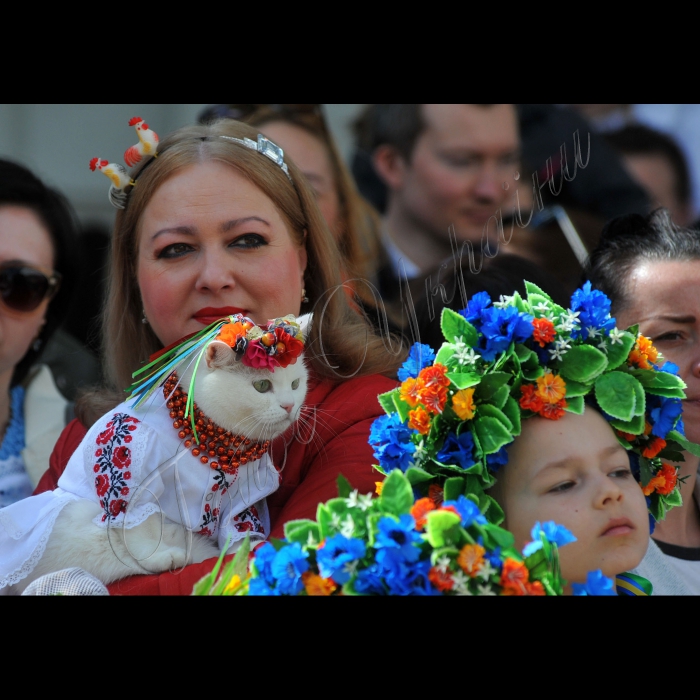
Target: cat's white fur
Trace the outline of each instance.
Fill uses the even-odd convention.
[[[10,588],[9,593],[19,594],[35,579],[48,573],[76,566],[89,572],[106,584],[136,573],[156,573],[203,561],[220,554],[217,544],[209,538],[187,532],[182,525],[167,521],[160,513],[153,514],[138,526],[128,529],[119,526],[102,528],[91,521],[103,511],[99,505],[86,499],[80,499],[66,505],[58,516],[42,558],[30,575]],[[195,387],[195,400],[202,411],[221,427],[254,440],[271,440],[284,432],[298,419],[307,390],[308,373],[302,356],[286,368],[276,367],[274,371],[251,368],[236,360],[233,350],[224,343],[212,340],[205,352],[206,366],[198,370]],[[262,393],[254,387],[254,383],[269,379],[272,388]],[[305,334],[308,326],[308,315],[298,319]],[[187,388],[189,371],[182,377],[182,386]],[[299,384],[295,390],[292,385],[297,379]]]

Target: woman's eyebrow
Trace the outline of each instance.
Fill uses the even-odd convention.
[[[186,226],[181,226],[177,227],[173,227],[162,229],[156,232],[151,238],[152,242],[154,240],[162,234],[173,233],[190,236],[195,235],[196,230],[194,227]]]
[[[663,320],[684,324],[690,324],[695,323],[696,319],[695,315],[662,314],[655,315],[639,320],[645,322]]]
[[[251,216],[245,217],[239,219],[231,220],[221,225],[221,230],[224,232],[230,231],[232,229],[242,224],[252,221],[256,221],[260,222],[269,227],[270,223],[266,220],[260,217],[256,216]]]

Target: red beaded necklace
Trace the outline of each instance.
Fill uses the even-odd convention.
[[[173,372],[163,385],[163,389],[170,415],[174,419],[173,426],[178,432],[178,436],[185,440],[184,445],[204,464],[208,463],[212,469],[220,469],[229,474],[235,473],[239,466],[258,460],[264,455],[270,444],[269,440],[262,443],[253,441],[241,435],[234,435],[213,423],[193,402],[193,409],[196,427],[199,438],[199,444],[195,441],[190,420],[185,419],[184,414],[188,396],[178,385],[178,376]]]

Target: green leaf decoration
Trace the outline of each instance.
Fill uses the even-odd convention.
[[[481,376],[475,373],[469,372],[463,373],[447,373],[447,378],[454,384],[457,389],[462,390],[477,385],[481,380]]]
[[[520,435],[521,431],[521,410],[516,400],[509,396],[506,402],[502,409],[504,413],[510,421],[512,426],[511,432],[514,437]]]
[[[521,343],[516,343],[514,347],[515,353],[521,363],[530,360],[533,356],[537,362],[537,356],[535,352]]]
[[[394,396],[398,400],[400,395],[398,387],[397,389],[379,395],[378,398],[380,404],[386,413],[389,414],[393,413],[397,411],[396,402],[395,404]]]
[[[644,389],[640,383],[636,379],[633,388],[634,386],[635,396],[635,410],[634,412],[636,416],[644,416],[646,411],[646,397]]]
[[[622,342],[611,343],[608,338],[606,341],[608,364],[608,369],[615,369],[625,362],[635,343],[636,337],[630,333],[625,331],[619,338]]]
[[[681,506],[683,502],[681,494],[679,489],[674,489],[671,493],[662,497],[664,501],[667,508]]]
[[[508,372],[494,372],[483,376],[481,382],[475,392],[475,396],[479,402],[490,402],[495,393],[503,386],[507,384],[511,376]]]
[[[607,358],[605,354],[593,346],[585,345],[573,347],[566,353],[561,361],[560,373],[564,378],[583,383],[589,383],[603,372],[607,366]]]
[[[624,421],[629,421],[637,414],[635,410],[637,391],[636,386],[643,393],[641,386],[635,378],[623,372],[613,371],[600,376],[595,383],[595,396],[602,410],[614,418]]]
[[[488,455],[496,452],[503,446],[508,444],[512,441],[513,437],[510,431],[506,429],[502,422],[494,417],[485,416],[476,419],[474,422],[474,431],[478,437],[483,452]]]
[[[649,510],[652,516],[657,522],[663,520],[665,516],[666,509],[663,501],[658,494],[653,494],[651,498],[651,505],[649,506]]]
[[[488,508],[482,512],[489,522],[495,525],[499,525],[503,522],[505,517],[504,512],[500,505],[492,497],[487,494],[489,502]]]
[[[659,372],[651,370],[637,370],[628,371],[632,376],[636,377],[645,389],[651,393],[669,398],[676,398],[685,399],[685,394],[684,390],[686,387],[685,382],[678,376],[663,372]]]
[[[457,498],[464,493],[465,483],[465,479],[458,477],[447,478],[444,484],[444,495],[443,493],[444,500],[450,501],[459,499]]]
[[[585,404],[583,396],[576,396],[571,398],[567,397],[566,400],[567,406],[566,411],[577,415],[582,415],[585,410]]]
[[[446,366],[454,354],[455,350],[454,346],[452,344],[445,342],[438,351],[435,359],[435,363],[441,364]]]
[[[490,537],[497,545],[503,549],[508,549],[514,546],[514,537],[510,531],[494,525],[495,526],[488,526],[487,530]]]
[[[491,398],[489,403],[497,408],[502,409],[505,405],[510,395],[510,391],[508,386],[504,385],[499,388],[494,394]]]
[[[409,411],[412,410],[410,406],[400,398],[399,390],[397,388],[394,398],[394,403],[396,411],[397,411],[402,422],[406,422],[408,418]]]
[[[529,303],[533,303],[531,298],[533,294],[539,295],[541,297],[546,301],[553,304],[553,301],[549,295],[536,285],[528,281],[524,281],[526,291]],[[537,302],[532,305],[535,305],[540,302]]]
[[[320,539],[324,539],[336,533],[335,532],[331,525],[332,515],[330,510],[323,503],[319,503],[317,509],[316,520],[319,527]]]
[[[338,491],[338,496],[342,498],[348,498],[353,489],[349,481],[341,474],[339,474],[336,480]]]
[[[685,451],[689,452],[695,456],[700,457],[700,446],[690,441],[677,430],[673,430],[668,433],[667,438],[673,440],[681,445],[681,446]]]
[[[446,307],[442,310],[441,321],[441,327],[444,337],[450,342],[455,343],[460,339],[469,346],[475,347],[478,342],[478,335],[476,329],[464,317],[450,309]]]
[[[448,510],[430,511],[426,517],[426,531],[429,543],[434,547],[440,547],[449,546],[455,543],[455,539],[457,538],[461,520],[460,516]]]
[[[567,379],[566,382],[566,397],[567,402],[570,398],[577,397],[584,397],[590,392],[591,384],[586,384]]]
[[[652,478],[653,474],[652,465],[650,461],[643,457],[639,457],[640,471],[640,482],[642,486],[646,486]]]
[[[635,416],[629,421],[625,421],[617,419],[612,419],[611,425],[621,431],[635,435],[639,435],[644,432],[645,424],[645,420],[644,416]]]
[[[406,472],[406,476],[412,486],[433,479],[434,475],[429,473],[423,469],[419,467],[410,467]]]
[[[289,521],[285,524],[284,529],[285,538],[291,542],[298,542],[303,545],[310,541],[309,534],[316,544],[320,543],[322,539],[320,532],[319,525],[314,521],[306,519]]]
[[[403,473],[399,470],[393,470],[383,483],[382,492],[380,498],[382,508],[386,511],[397,516],[408,513],[414,502],[413,492],[409,481]]]
[[[491,404],[482,404],[479,408],[479,416],[490,416],[500,421],[503,426],[508,432],[512,436],[513,424],[505,413],[495,406]],[[507,389],[507,387],[502,387],[502,389]]]
[[[234,576],[238,576],[241,580],[245,578],[248,572],[248,561],[250,553],[250,540],[247,534],[237,551],[233,559],[223,568],[222,573],[216,585],[210,595],[222,595]],[[225,553],[227,548],[224,548]]]
[[[522,371],[523,376],[528,382],[533,382],[544,374],[544,369],[538,364],[537,366],[529,367],[523,366]]]

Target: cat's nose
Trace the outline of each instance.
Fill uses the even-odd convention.
[[[283,408],[289,415],[294,407],[294,403],[285,404],[287,403],[283,404],[280,404],[281,408]]]

